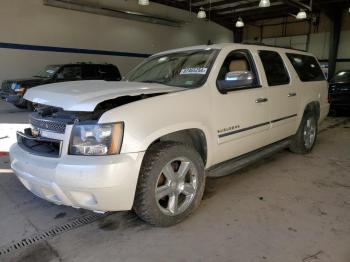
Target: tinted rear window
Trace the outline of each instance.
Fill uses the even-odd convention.
[[[259,55],[263,65],[268,83],[269,86],[284,85],[289,83],[290,79],[287,71],[283,61],[281,57],[277,52],[271,51],[267,51],[263,50],[265,51],[259,51]]]
[[[292,64],[298,75],[301,81],[305,82],[314,81],[320,81],[325,80],[324,74],[323,73],[317,61],[314,57],[305,55],[296,54],[290,53],[286,54]]]
[[[119,72],[118,68],[112,65],[100,65],[99,70],[100,76],[101,74],[102,79],[109,80],[120,80],[121,78],[120,72]]]
[[[339,73],[338,71],[332,80],[332,82],[339,83],[346,83],[350,82],[350,71],[340,71]]]

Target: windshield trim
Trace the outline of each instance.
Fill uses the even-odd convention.
[[[217,57],[221,50],[222,49],[216,48],[211,48],[209,49],[213,51],[213,60],[211,64],[209,66],[206,74],[204,78],[203,76],[201,83],[200,81],[197,85],[189,86],[177,85],[173,85],[165,83],[156,83],[159,84],[169,86],[184,88],[189,89],[193,89],[202,87],[207,81],[208,78],[211,72],[212,68],[216,61]],[[184,50],[173,52],[169,52],[158,54],[153,55],[146,59],[141,63],[131,70],[125,77],[125,81],[132,82],[145,83],[147,82],[139,81],[132,81],[128,79],[131,74],[144,64],[148,62],[149,60],[168,55],[172,54],[176,54],[180,53],[189,52],[207,51],[207,49],[203,49],[202,48],[198,49],[192,49]]]

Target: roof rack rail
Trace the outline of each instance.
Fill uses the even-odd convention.
[[[274,47],[279,48],[288,49],[296,51],[307,52],[306,50],[299,49],[288,47],[283,46],[275,45],[266,44],[258,42],[242,42],[242,44],[251,45],[263,46],[268,47]]]

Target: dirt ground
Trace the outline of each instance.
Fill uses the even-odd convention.
[[[118,212],[100,216],[86,224],[37,241],[24,247],[13,248],[5,254],[0,254],[0,261],[27,261],[31,262],[64,261],[102,262],[107,261],[217,261],[252,262],[258,261],[283,262],[350,262],[350,118],[328,118],[321,128],[316,146],[310,155],[295,155],[286,150],[276,154],[230,176],[217,179],[208,179],[205,195],[200,207],[193,215],[181,224],[168,228],[157,228],[146,225],[131,212]],[[41,233],[53,227],[66,224],[85,216],[92,216],[91,212],[51,204],[34,196],[19,183],[9,168],[8,157],[0,157],[0,252],[18,241]],[[6,125],[26,123],[27,112],[14,109],[0,102],[0,124],[3,124],[3,133],[10,129]]]

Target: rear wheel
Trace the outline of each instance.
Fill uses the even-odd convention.
[[[134,204],[134,209],[136,213],[140,218],[149,223],[158,226],[171,226],[181,221],[191,214],[199,204],[202,198],[205,184],[205,174],[203,161],[199,154],[190,146],[175,142],[163,142],[155,145],[150,148],[145,157],[140,173]]]
[[[310,153],[314,146],[317,136],[317,131],[318,127],[317,118],[315,113],[311,111],[306,111],[308,112],[305,112],[302,120],[297,132],[294,136],[290,145],[290,150],[295,153],[302,154]]]

